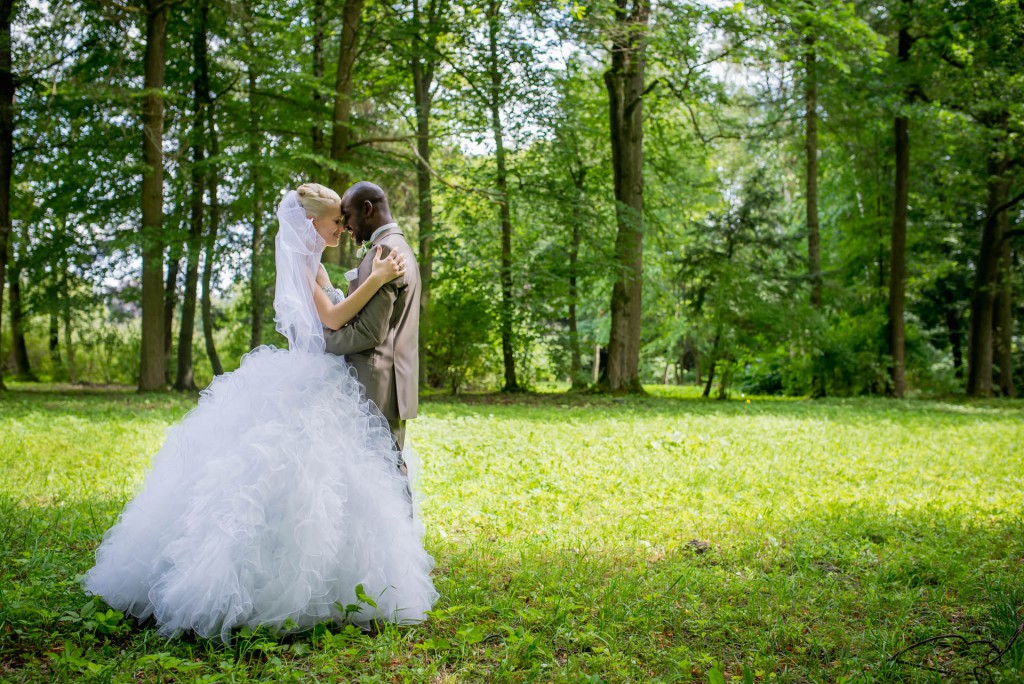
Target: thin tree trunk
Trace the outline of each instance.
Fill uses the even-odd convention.
[[[1001,224],[997,210],[1006,202],[1009,194],[1009,181],[1004,177],[1008,166],[1007,161],[993,153],[988,161],[988,206],[987,217],[982,231],[981,242],[975,275],[971,306],[967,395],[975,397],[991,397],[993,390],[993,328],[996,290],[998,286],[999,248],[1001,237]]]
[[[904,317],[906,268],[906,234],[908,218],[909,184],[909,118],[901,115],[894,119],[895,171],[894,204],[891,236],[889,298],[889,351],[892,361],[891,369],[892,393],[897,398],[903,398],[906,390],[905,367],[905,332]],[[908,29],[903,25],[899,30],[898,45],[898,60],[901,66],[908,61],[911,41]]]
[[[56,374],[57,370],[62,366],[59,348],[59,325],[57,313],[55,309],[51,308],[49,312],[49,325],[48,344],[50,360]]]
[[[420,100],[421,95],[417,94],[416,99],[417,129],[417,150],[419,157],[417,168],[417,183],[419,250],[418,261],[421,284],[420,314],[421,336],[427,337],[430,325],[430,308],[432,289],[432,278],[434,255],[434,231],[432,193],[432,179],[428,166],[430,158],[430,133],[429,129],[430,105],[428,91],[425,102]],[[426,373],[426,348],[421,345],[419,365],[421,383],[425,383]],[[414,90],[429,90],[429,84],[424,84],[422,76],[416,76],[415,72],[422,69],[414,69],[414,80],[419,81]]]
[[[72,334],[72,318],[70,290],[70,284],[68,280],[66,268],[62,268],[61,287],[63,327],[65,362],[69,382],[73,384],[77,381],[77,368],[75,358],[75,349]]]
[[[955,377],[959,379],[963,379],[963,358],[962,354],[963,332],[959,314],[956,307],[956,296],[950,287],[943,286],[941,295],[943,304],[945,321],[948,331]]]
[[[13,142],[15,85],[12,70],[12,0],[0,0],[0,328],[2,328],[2,311],[3,293],[6,277],[8,248],[11,232],[10,202],[11,180],[13,165]],[[6,389],[0,372],[0,390]]]
[[[209,226],[206,238],[201,300],[201,312],[206,350],[214,375],[221,375],[224,371],[216,349],[214,337],[214,325],[212,307],[212,283],[216,253],[216,242],[219,230],[220,208],[218,193],[219,187],[218,169],[214,160],[219,156],[219,143],[212,103],[206,109],[206,117],[210,146],[211,163],[208,170],[208,181],[210,201]]]
[[[257,76],[251,63],[248,70],[249,126],[249,152],[251,163],[251,185],[253,193],[253,204],[251,250],[251,269],[250,288],[251,310],[250,348],[258,347],[262,342],[264,297],[263,262],[263,190],[260,157],[262,153],[261,138],[259,131],[260,117],[256,102],[257,88]]]
[[[905,283],[907,204],[909,165],[907,145],[907,120],[903,117],[897,117],[895,127],[897,139],[896,202],[894,209],[891,243],[889,298],[888,310],[889,318],[889,352],[892,360],[890,370],[892,386],[891,391],[896,398],[903,398],[906,390],[905,367],[905,327],[904,323]]]
[[[174,390],[182,391],[195,389],[193,361],[193,344],[199,273],[199,259],[202,248],[202,197],[200,193],[198,210],[193,206],[193,224],[188,246],[186,277],[179,328],[176,375],[174,383]],[[199,211],[197,219],[195,211]]]
[[[615,25],[612,29],[612,66],[603,74],[609,98],[610,132],[616,206],[617,232],[615,246],[616,271],[611,300],[611,327],[609,340],[607,388],[615,392],[643,392],[639,374],[643,269],[643,127],[642,105],[649,10],[649,0],[634,0],[631,10],[627,7],[628,0],[616,0]]]
[[[807,49],[804,57],[806,78],[805,89],[805,115],[806,131],[805,146],[806,168],[806,219],[808,234],[808,267],[811,284],[811,302],[814,307],[820,309],[822,304],[822,291],[820,253],[820,236],[818,210],[818,190],[817,185],[818,173],[817,98],[817,70],[814,36],[809,36],[804,39]]]
[[[16,257],[13,262],[10,274],[8,295],[9,299],[12,346],[15,378],[20,381],[37,381],[36,377],[32,371],[28,355],[25,337],[21,284],[20,267]]]
[[[9,290],[8,295],[9,299],[12,347],[15,377],[20,381],[38,381],[31,368],[25,336],[25,326],[21,276],[24,248],[28,243],[28,232],[26,227],[19,241],[22,248],[19,255],[19,244],[12,241],[10,245],[10,255]]]
[[[342,29],[339,44],[339,55],[335,80],[335,93],[332,122],[331,159],[336,164],[346,164],[350,153],[351,135],[350,125],[351,121],[353,80],[359,28],[364,0],[345,0],[342,10]],[[341,265],[347,264],[350,258],[350,240],[342,240],[337,248],[325,249],[324,260]],[[334,168],[330,174],[329,186],[342,195],[350,182],[349,174]]]
[[[169,248],[166,277],[164,284],[163,310],[164,336],[165,384],[170,384],[172,380],[171,367],[171,358],[173,335],[173,326],[174,316],[177,304],[177,282],[181,267],[182,245],[175,241]]]
[[[432,105],[431,89],[435,71],[436,59],[433,55],[425,60],[417,44],[410,63],[413,85],[414,105],[416,115],[417,181],[419,251],[418,260],[421,285],[420,314],[421,337],[426,337],[430,324],[430,304],[432,280],[434,231],[432,195],[432,179],[429,166],[431,150],[430,143],[430,121]],[[427,37],[422,40],[431,48],[434,43],[434,25],[439,4],[433,0],[429,4],[426,29]],[[426,384],[426,347],[421,345],[419,363],[420,383]],[[421,20],[419,0],[413,0],[413,23],[417,31],[422,31],[424,27]]]
[[[210,213],[209,222],[210,226],[207,234],[205,247],[204,266],[202,277],[201,314],[206,352],[211,364],[212,371],[215,376],[223,374],[224,370],[216,348],[214,336],[214,325],[212,305],[212,282],[216,253],[216,244],[219,220],[219,201],[216,195],[218,189],[213,177],[217,171],[210,169]],[[211,155],[215,155],[215,146],[211,141]]]
[[[139,389],[143,391],[161,389],[165,382],[166,360],[164,353],[163,290],[163,244],[161,235],[163,222],[163,160],[162,156],[163,112],[162,90],[164,83],[164,70],[167,22],[170,4],[163,0],[147,0],[146,21],[146,36],[143,119],[143,149],[146,168],[142,181],[142,223],[141,240],[142,262],[142,332]],[[73,356],[67,348],[69,359]]]
[[[507,186],[506,156],[504,146],[500,108],[502,100],[502,77],[497,43],[500,26],[501,0],[489,0],[487,12],[489,45],[490,97],[491,128],[495,143],[496,173],[495,186],[499,199],[499,218],[501,229],[500,278],[501,290],[501,305],[500,324],[505,383],[502,391],[511,392],[520,390],[516,377],[515,356],[515,347],[513,335],[514,310],[512,272],[512,260],[510,203]]]
[[[587,385],[582,376],[580,339],[579,338],[577,309],[578,301],[578,260],[581,242],[582,206],[586,169],[580,164],[572,174],[575,189],[575,193],[571,223],[571,236],[569,253],[568,314],[570,364],[571,389],[581,389]]]
[[[806,183],[805,189],[806,199],[806,220],[808,236],[808,272],[811,286],[810,301],[814,308],[820,310],[822,306],[822,284],[820,250],[820,233],[818,207],[818,158],[817,111],[818,90],[817,85],[817,66],[814,36],[809,35],[804,38],[806,48],[804,56],[805,72],[805,139]],[[825,396],[825,383],[816,362],[813,373],[811,395],[815,397]]]
[[[319,156],[323,154],[324,148],[322,105],[323,97],[320,91],[320,85],[325,73],[324,52],[324,41],[327,21],[326,10],[326,0],[314,0],[312,21],[313,25],[313,75],[315,84],[312,95],[313,107],[313,122],[311,130],[311,147],[314,155]]]
[[[174,387],[179,391],[195,389],[193,361],[193,343],[199,272],[200,253],[202,249],[205,186],[204,177],[205,146],[203,133],[205,112],[209,105],[208,69],[206,64],[207,18],[207,6],[205,0],[195,0],[193,4],[193,53],[194,67],[193,90],[193,116],[191,148],[192,157],[191,180],[190,232],[187,246],[188,250],[185,288],[179,332],[177,372]]]
[[[728,389],[731,382],[732,370],[732,364],[729,364],[724,371],[720,373],[719,385],[717,399],[722,401],[727,400],[729,396]]]
[[[877,286],[880,291],[885,288],[886,260],[885,240],[884,229],[886,220],[886,216],[883,206],[883,199],[880,191],[876,200],[876,213],[878,230],[877,243]]]
[[[710,361],[707,379],[702,395],[705,398],[709,398],[715,377],[718,358],[718,350],[720,339],[720,332],[716,332],[713,342],[712,349],[710,355]],[[699,381],[699,372],[698,374],[698,383]]]
[[[1001,239],[999,247],[998,267],[993,319],[993,353],[996,370],[995,381],[999,388],[1000,396],[1010,398],[1017,397],[1013,374],[1013,331],[1014,327],[1013,304],[1012,250],[1009,239]],[[998,218],[1000,236],[1005,236],[1010,229],[1010,217],[1008,211],[1002,211]]]

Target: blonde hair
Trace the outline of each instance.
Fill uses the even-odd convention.
[[[319,218],[326,214],[333,207],[340,206],[341,199],[337,192],[325,186],[315,183],[304,183],[296,189],[300,203],[309,218]]]

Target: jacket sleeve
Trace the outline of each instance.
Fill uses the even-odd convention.
[[[389,282],[374,295],[354,320],[337,330],[324,329],[324,334],[327,352],[337,355],[345,355],[368,351],[380,345],[387,338],[390,321],[398,294],[397,289]]]

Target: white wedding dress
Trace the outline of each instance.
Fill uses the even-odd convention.
[[[328,620],[369,626],[375,619],[403,623],[422,621],[438,596],[429,575],[434,563],[422,546],[422,528],[413,515],[407,479],[398,472],[398,457],[386,423],[362,397],[362,388],[343,358],[302,350],[303,338],[289,335],[293,351],[261,346],[245,356],[239,370],[218,377],[201,394],[198,406],[169,431],[140,492],[126,507],[97,550],[96,564],[84,578],[85,589],[111,606],[141,619],[153,616],[162,635],[173,636],[187,630],[228,643],[233,628],[265,626],[280,632],[302,630]],[[276,299],[279,327],[293,333],[299,326],[278,303],[282,296],[280,280]],[[307,243],[322,250],[322,242],[302,234]]]

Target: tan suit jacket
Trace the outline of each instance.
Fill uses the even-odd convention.
[[[388,421],[408,420],[417,417],[418,403],[418,356],[421,278],[414,253],[398,227],[393,227],[381,234],[374,245],[383,245],[384,257],[394,249],[405,256],[405,275],[383,286],[371,299],[355,319],[337,331],[325,329],[326,351],[338,355],[344,355],[355,370],[369,400],[373,401]],[[360,262],[356,278],[350,285],[350,290],[356,288],[369,277],[376,250],[374,246]]]

